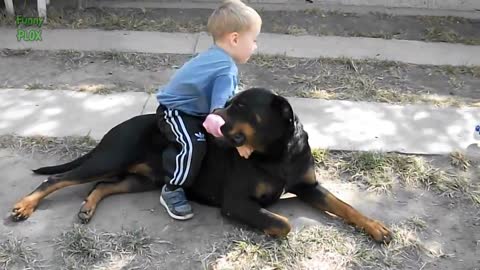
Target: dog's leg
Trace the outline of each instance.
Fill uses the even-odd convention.
[[[88,196],[84,201],[80,210],[78,214],[79,219],[84,223],[88,223],[90,221],[94,214],[98,204],[102,199],[106,197],[114,194],[143,192],[152,190],[156,188],[153,182],[150,179],[142,178],[135,176],[126,178],[119,182],[98,182],[95,186],[90,192]]]
[[[229,197],[222,206],[222,214],[237,221],[261,230],[268,235],[274,237],[284,237],[291,231],[291,226],[287,218],[269,211],[259,206],[257,202],[243,199]]]
[[[74,185],[82,184],[113,176],[117,174],[116,170],[119,167],[117,163],[105,158],[100,155],[87,160],[80,166],[68,172],[51,176],[43,182],[32,192],[23,198],[14,205],[11,216],[14,221],[17,221],[27,219],[34,212],[41,200],[53,192],[66,187]]]
[[[312,184],[304,183],[299,184],[289,191],[298,196],[300,200],[304,201],[314,207],[323,211],[326,211],[344,219],[347,223],[352,224],[359,228],[364,230],[375,240],[378,242],[390,243],[392,235],[390,231],[380,222],[376,220],[373,220],[365,216],[348,204],[342,201],[335,196],[316,182]]]
[[[62,175],[55,175],[50,177],[46,180],[41,183],[35,190],[23,198],[15,204],[12,211],[11,216],[14,221],[18,221],[26,219],[30,217],[37,207],[41,200],[53,192],[66,187],[74,185],[82,184],[88,182],[94,181],[104,177],[108,177],[108,175],[105,175],[97,177],[77,179],[73,178],[67,178]]]

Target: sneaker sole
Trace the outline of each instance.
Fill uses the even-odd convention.
[[[167,211],[168,214],[173,218],[179,220],[185,220],[190,219],[192,218],[194,214],[192,213],[185,216],[180,216],[176,215],[170,211],[166,203],[163,199],[161,195],[160,198],[160,202],[164,207]]]

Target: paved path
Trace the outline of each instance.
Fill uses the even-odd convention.
[[[321,57],[346,57],[354,59],[371,59],[395,61],[417,64],[446,65],[456,66],[461,65],[480,65],[480,46],[442,43],[431,43],[419,41],[399,40],[388,40],[372,38],[324,36],[296,36],[266,33],[262,33],[259,39],[259,53],[271,55],[279,54],[294,57],[316,58]],[[211,39],[206,33],[167,33],[140,31],[109,31],[90,29],[75,30],[61,29],[43,29],[41,42],[18,42],[16,36],[16,29],[10,28],[0,28],[0,48],[17,49],[60,50],[107,51],[113,50],[117,51],[134,52],[192,54],[203,50],[211,45]]]
[[[480,108],[471,108],[459,109],[449,108],[441,109],[428,106],[400,106],[377,103],[315,100],[299,98],[289,98],[295,111],[298,115],[308,133],[311,146],[339,150],[392,151],[421,154],[445,154],[455,150],[463,150],[473,143],[473,127],[480,119]],[[105,95],[98,95],[68,91],[1,89],[0,94],[0,134],[14,133],[24,136],[42,135],[47,136],[79,136],[88,134],[98,140],[115,125],[135,115],[154,112],[157,105],[154,96],[144,93],[124,93]]]

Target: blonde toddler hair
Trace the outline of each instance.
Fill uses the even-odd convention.
[[[214,40],[218,39],[229,33],[247,31],[257,23],[261,23],[261,19],[259,15],[256,11],[239,0],[226,0],[217,8],[213,12],[208,19],[207,28],[208,31],[212,36]]]

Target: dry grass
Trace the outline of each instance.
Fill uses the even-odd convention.
[[[410,225],[412,227],[417,230],[425,230],[427,227],[427,222],[425,222],[422,218],[417,216],[414,216],[410,218],[406,221],[406,224]]]
[[[427,260],[437,258],[443,255],[442,251],[430,248],[424,245],[418,235],[419,223],[424,230],[424,221],[417,218],[415,223],[408,221],[391,225],[394,237],[390,244],[381,246],[374,243],[363,233],[355,233],[351,227],[343,226],[317,225],[300,229],[289,234],[285,240],[273,239],[254,233],[239,229],[231,233],[226,234],[224,242],[212,244],[212,252],[201,257],[205,269],[276,269],[281,270],[293,269],[297,270],[304,269],[341,269],[364,268],[383,269],[391,267],[395,269],[407,263],[420,264]]]
[[[336,74],[337,79],[336,82],[340,86],[325,88],[324,75],[318,75],[314,76],[306,75],[293,75],[292,79],[289,83],[292,85],[297,85],[300,92],[299,96],[309,98],[318,98],[342,100],[363,101],[370,101],[395,104],[432,104],[440,106],[460,106],[466,104],[454,97],[447,97],[418,92],[414,92],[391,87],[385,87],[378,84],[376,80],[369,75],[363,74]]]
[[[34,244],[27,244],[25,240],[8,235],[3,235],[0,244],[0,269],[52,269],[52,266],[59,267],[58,269],[93,269],[97,270],[126,269],[161,269],[161,258],[171,251],[171,243],[167,241],[163,241],[149,235],[144,228],[124,229],[118,232],[100,232],[82,225],[75,224],[72,228],[62,232],[59,236],[52,240],[56,251],[56,256],[49,259],[49,266],[39,259],[39,253],[33,248]],[[161,247],[161,252],[157,251],[154,247]]]
[[[398,68],[408,68],[409,64],[391,61],[384,61],[372,59],[356,60],[349,58],[295,58],[282,55],[276,55],[254,54],[248,62],[260,67],[270,69],[273,71],[282,70],[286,70],[301,67],[304,71],[319,65],[316,76],[304,74],[293,75],[291,82],[293,84],[297,83],[308,82],[314,85],[319,82],[327,76],[336,76],[335,80],[341,79],[341,81],[351,82],[352,85],[358,84],[358,81],[362,81],[366,80],[363,67],[371,66],[377,69],[383,69],[385,73]],[[480,66],[454,66],[446,65],[440,66],[416,65],[419,67],[432,70],[447,75],[453,80],[452,77],[460,75],[471,76],[475,78],[480,78]],[[330,65],[345,66],[342,70],[346,75],[344,79],[341,74],[333,74],[336,72],[326,69]],[[370,83],[365,86],[370,86],[376,82],[375,78],[369,78]],[[318,78],[322,75],[324,78]],[[353,75],[361,75],[359,76],[351,76]]]
[[[117,92],[119,91],[116,85],[110,84],[111,85],[103,84],[88,84],[86,85],[81,85],[78,89],[79,92],[85,92],[90,93],[103,95],[110,94],[116,90]]]
[[[0,55],[4,57],[22,56],[30,55],[28,54],[32,53],[32,51],[31,49],[4,49],[0,50]]]
[[[444,29],[437,27],[431,27],[426,29],[425,34],[425,40],[429,41],[446,42],[454,43],[458,41],[459,37],[457,33],[451,30],[449,31],[445,31]]]
[[[186,55],[166,54],[143,53],[111,51],[102,52],[92,51],[86,52],[73,50],[43,51],[19,50],[3,49],[0,54],[5,57],[25,56],[31,54],[35,54],[35,56],[43,57],[54,58],[66,68],[71,69],[76,69],[89,64],[95,61],[100,61],[104,63],[110,62],[119,65],[133,67],[139,70],[156,70],[160,67],[166,67],[177,68],[191,56]]]
[[[165,32],[182,32],[187,33],[205,31],[207,26],[201,21],[194,21],[180,22],[169,17],[164,17],[153,20],[146,19],[139,14],[136,16],[124,16],[118,15],[112,12],[103,12],[102,16],[84,16],[81,14],[73,14],[68,23],[63,20],[64,15],[62,11],[49,13],[49,22],[53,27],[66,26],[73,28],[89,28],[94,27],[109,30],[115,30],[119,29],[126,30],[156,31]]]
[[[480,205],[480,186],[458,172],[449,170],[436,168],[423,157],[393,153],[365,152],[327,152],[317,149],[312,151],[319,167],[338,177],[344,176],[351,181],[355,181],[364,185],[367,189],[377,192],[386,193],[390,193],[395,183],[411,187],[424,188],[452,198],[466,198],[476,205]]]
[[[424,17],[419,17],[426,27],[424,35],[424,40],[429,41],[438,42],[461,43],[472,45],[476,45],[480,44],[480,39],[476,38],[467,38],[458,33],[453,30],[445,26],[455,24],[463,24],[470,23],[468,19],[458,17],[448,16],[444,17],[430,16],[426,16]]]
[[[328,150],[324,149],[314,148],[316,149],[312,149],[312,153],[316,165],[321,165],[325,166],[329,164],[326,163],[328,162],[330,157],[329,152]]]
[[[334,15],[340,15],[341,13],[337,11],[331,10],[323,10],[319,8],[307,8],[309,9],[305,9],[302,11],[305,15],[314,16],[319,16],[323,18],[326,18],[327,16]]]
[[[466,157],[464,153],[457,151],[453,152],[450,155],[451,164],[456,167],[462,170],[466,171],[471,165],[471,164],[470,160]]]
[[[370,101],[397,104],[431,104],[443,107],[450,106],[460,107],[465,105],[478,106],[477,100],[453,96],[437,95],[424,90],[418,90],[412,89],[408,86],[402,86],[405,78],[394,79],[398,70],[408,69],[409,65],[388,61],[366,60],[355,60],[347,58],[331,59],[327,58],[307,59],[298,59],[277,55],[270,56],[264,55],[255,55],[251,60],[251,64],[270,70],[274,75],[283,72],[293,73],[287,76],[290,90],[281,90],[289,95],[291,91],[297,96],[308,98],[317,98],[335,100]],[[477,76],[479,71],[472,67],[446,67],[434,67],[435,70],[445,74],[449,69],[449,72],[469,76]],[[459,90],[465,83],[454,75],[449,75],[449,83]],[[418,66],[424,69],[431,69],[431,66]],[[384,77],[392,77],[386,81]]]
[[[439,248],[426,246],[421,240],[419,236],[419,231],[423,231],[425,228],[425,222],[418,218],[413,222],[408,220],[399,224],[394,224],[390,227],[394,234],[393,238],[396,239],[391,243],[382,252],[382,259],[385,265],[389,267],[399,266],[403,264],[407,261],[414,261],[422,266],[426,263],[419,259],[424,256],[430,260],[448,256]]]
[[[355,60],[347,58],[333,59],[325,58],[309,59],[288,57],[281,55],[270,55],[256,54],[250,59],[250,64],[271,72],[273,77],[277,76],[289,83],[280,90],[279,94],[286,94],[309,98],[316,98],[336,100],[368,101],[399,104],[433,104],[441,107],[454,106],[480,106],[477,99],[448,95],[439,95],[429,92],[429,88],[422,85],[410,87],[406,77],[402,76],[402,70],[408,70],[411,65],[387,61],[365,60]],[[3,50],[3,56],[9,56],[26,55],[32,53],[36,56],[41,56],[54,59],[66,69],[78,69],[91,63],[96,62],[112,63],[117,66],[133,67],[139,70],[157,71],[161,67],[178,68],[192,56],[167,54],[131,53],[113,51],[107,52],[83,52],[71,50],[66,50],[55,52],[31,52],[27,50]],[[418,66],[428,77],[430,72],[443,74],[451,87],[459,91],[467,86],[464,80],[470,80],[460,76],[480,77],[480,69],[476,67],[461,67],[443,66],[439,67],[423,66]],[[115,84],[109,85],[100,84],[77,87],[73,90],[90,92],[100,94],[108,94],[114,92],[131,91],[130,87]],[[34,83],[25,87],[29,89],[55,89],[55,86]],[[156,91],[147,85],[142,91],[149,92]],[[242,87],[245,87],[246,77],[242,75]]]
[[[394,172],[391,165],[389,167],[389,161],[381,155],[373,152],[365,152],[363,153],[354,153],[350,156],[344,157],[340,166],[341,172],[349,174],[352,181],[359,181],[366,184],[368,190],[387,192],[389,192],[392,188],[394,177]]]
[[[46,28],[68,28],[73,29],[98,28],[108,30],[126,30],[149,31],[174,32],[198,32],[206,30],[206,21],[199,18],[193,18],[187,21],[180,21],[167,16],[158,17],[148,16],[148,11],[140,11],[137,9],[133,9],[126,11],[115,9],[109,9],[93,8],[85,10],[69,9],[57,9],[53,7],[48,7],[48,23],[41,27]],[[14,17],[6,16],[5,12],[1,10],[0,17],[0,25],[6,25],[11,26],[15,25]],[[33,17],[37,16],[36,8],[27,7],[16,11],[20,14]]]
[[[398,32],[387,32],[382,31],[378,32],[351,32],[346,36],[359,37],[364,37],[377,38],[388,39],[392,39],[397,35],[402,33]]]
[[[453,76],[449,78],[448,82],[452,87],[454,89],[458,89],[456,90],[463,88],[464,85],[464,81],[458,79],[460,78],[457,78],[459,77]]]
[[[71,229],[64,232],[54,241],[66,266],[70,269],[110,269],[114,265],[120,268],[135,265],[135,269],[146,269],[153,266],[159,252],[153,249],[154,244],[172,244],[165,241],[161,241],[148,235],[143,228],[128,230],[123,230],[118,233],[112,233],[100,232],[81,225],[74,225]]]
[[[296,25],[291,25],[289,26],[288,26],[285,32],[285,34],[298,36],[301,35],[308,35],[308,33],[307,29],[304,28]]]
[[[469,67],[463,66],[455,66],[446,65],[437,67],[439,71],[444,73],[444,74],[457,76],[458,75],[468,75],[476,78],[480,78],[480,66]]]
[[[31,83],[24,86],[26,90],[40,90],[38,89],[45,90],[53,90],[53,89],[52,85],[46,85],[41,83],[35,82],[33,83]]]
[[[480,39],[476,38],[466,38],[459,34],[453,30],[447,30],[441,27],[437,26],[431,26],[426,29],[424,35],[424,40],[428,41],[437,42],[457,43],[461,43],[469,45],[480,45]]]
[[[79,157],[85,154],[95,147],[99,143],[89,136],[75,137],[51,137],[39,136],[25,137],[13,135],[4,135],[0,137],[0,148],[6,148],[18,152],[32,156],[40,155],[41,156],[54,156],[55,158],[71,160]]]
[[[97,61],[110,62],[116,65],[121,65],[133,67],[139,70],[155,70],[162,66],[166,66],[174,68],[180,64],[176,55],[162,54],[136,53],[112,51],[104,52],[83,52],[72,50],[62,50],[55,52],[54,57],[70,68],[77,68],[86,65],[92,61]],[[188,58],[186,56],[182,58]]]
[[[260,67],[274,70],[279,69],[288,69],[297,67],[298,65],[307,64],[304,62],[310,60],[305,59],[299,63],[299,59],[292,58],[281,55],[271,55],[259,54],[255,54],[250,58],[249,62],[255,65]]]
[[[15,236],[11,235],[2,235],[2,240],[0,240],[0,269],[41,269],[45,268],[41,260],[39,260],[39,255],[37,251],[33,248],[33,244],[27,244],[23,238],[19,238]]]

